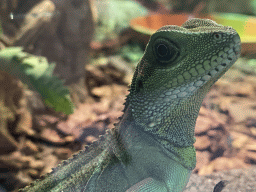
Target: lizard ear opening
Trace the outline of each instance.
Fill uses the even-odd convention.
[[[137,93],[140,92],[141,89],[143,89],[143,83],[141,79],[140,79],[137,81],[136,90]]]
[[[171,61],[173,61],[177,58],[179,54],[179,50],[177,46],[172,42],[169,41],[165,39],[157,39],[154,43],[153,50],[157,60],[162,63],[167,63]]]

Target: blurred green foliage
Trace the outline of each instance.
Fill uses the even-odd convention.
[[[112,39],[116,38],[121,31],[126,28],[129,27],[129,23],[131,19],[141,16],[144,16],[148,14],[148,13],[147,9],[138,3],[134,1],[126,0],[107,0],[109,1],[101,0],[97,0],[96,3],[97,3],[98,13],[98,21],[96,29],[95,40],[98,41],[102,41],[106,39]]]
[[[142,56],[143,56],[144,52],[140,45],[136,43],[130,43],[132,44],[128,44],[124,46],[120,49],[121,56],[126,60],[127,60],[129,63],[130,61],[135,68],[137,64]]]
[[[256,0],[251,0],[251,5],[253,8],[254,15],[256,15]]]
[[[249,60],[248,60],[247,64],[251,67],[252,71],[256,74],[256,59],[251,59]]]
[[[4,71],[15,77],[19,79],[24,83],[28,85],[30,89],[37,91],[42,97],[45,103],[56,111],[65,113],[66,115],[73,113],[74,109],[74,105],[71,101],[69,94],[69,90],[63,85],[63,81],[57,77],[53,75],[53,71],[55,67],[55,64],[49,64],[45,57],[39,57],[22,51],[22,48],[18,47],[10,47],[4,49],[0,51],[0,70]]]

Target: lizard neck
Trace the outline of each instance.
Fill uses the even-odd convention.
[[[156,134],[152,132],[145,131],[145,129],[140,125],[136,123],[132,115],[132,111],[130,105],[127,105],[123,115],[115,130],[117,132],[113,135],[116,135],[114,140],[113,138],[112,141],[118,141],[114,146],[113,150],[118,159],[124,164],[128,164],[133,158],[137,159],[136,156],[139,150],[148,151],[150,157],[152,148],[157,148],[158,153],[164,154],[174,161],[178,162],[186,168],[190,170],[194,170],[196,163],[196,156],[195,149],[193,145],[185,146],[178,146],[171,142],[166,139],[161,138]]]
[[[155,118],[159,118],[162,120],[157,122],[152,121],[148,121],[148,119],[154,119],[146,116],[144,119],[136,119],[136,115],[134,118],[133,101],[130,95],[128,96],[124,111],[124,115],[120,122],[117,130],[123,144],[115,146],[123,146],[124,148],[118,150],[115,154],[122,154],[119,159],[127,159],[129,152],[123,155],[125,151],[130,148],[136,148],[143,147],[143,144],[149,142],[161,149],[163,153],[170,156],[170,158],[178,162],[188,169],[193,170],[196,164],[196,153],[193,144],[195,142],[194,131],[196,121],[202,101],[206,93],[210,86],[205,86],[200,88],[195,92],[186,98],[174,99],[170,101],[170,105],[164,109],[164,113],[160,114],[152,112]],[[159,99],[151,102],[150,110],[151,109],[155,109],[158,102],[163,100]],[[141,102],[141,106],[147,106],[150,102],[148,99],[148,103]],[[143,138],[147,138],[147,140],[143,142]],[[159,106],[165,106],[164,104]],[[136,95],[137,99],[138,95]],[[148,141],[153,140],[155,141]]]
[[[178,147],[187,147],[192,146],[195,141],[194,132],[195,125],[201,105],[206,93],[210,86],[205,86],[198,89],[190,95],[182,98],[175,98],[168,101],[162,98],[161,99],[161,94],[165,94],[165,91],[161,90],[158,92],[153,93],[148,97],[136,95],[137,102],[128,97],[129,100],[131,100],[131,112],[134,117],[136,123],[146,132],[150,134],[163,145],[167,148],[172,145]],[[142,108],[139,110],[144,115],[139,116],[133,112],[138,110],[138,108]]]

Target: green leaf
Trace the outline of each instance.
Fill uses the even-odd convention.
[[[42,97],[45,103],[49,106],[53,108],[58,112],[62,112],[68,115],[74,112],[74,106],[70,98],[68,89],[64,85],[62,80],[53,75],[53,71],[56,64],[49,64],[46,58],[44,57],[35,56],[31,54],[22,51],[22,48],[18,47],[12,47],[4,49],[0,52],[0,70],[4,71],[15,77],[20,79],[24,83],[28,85],[30,89],[37,91]]]

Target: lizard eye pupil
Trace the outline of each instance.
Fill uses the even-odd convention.
[[[169,51],[168,47],[167,46],[163,44],[159,44],[157,48],[157,52],[160,57],[164,57],[168,55]]]
[[[155,55],[157,60],[162,63],[167,63],[176,59],[179,54],[179,50],[177,46],[172,42],[165,40],[161,39],[157,39],[155,43],[154,48]]]

